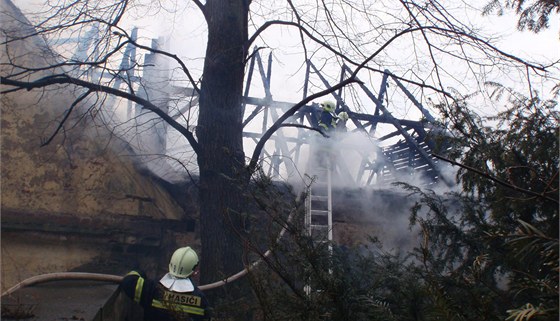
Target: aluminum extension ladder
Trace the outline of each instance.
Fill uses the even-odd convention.
[[[312,183],[309,188],[306,201],[305,222],[305,227],[308,234],[316,244],[327,244],[329,253],[332,253],[333,228],[332,211],[332,163],[329,153],[323,153],[324,159],[318,159],[315,167],[311,171],[313,179]],[[304,290],[307,295],[311,294],[311,286],[305,285]]]
[[[316,242],[329,242],[329,250],[332,250],[330,244],[333,238],[332,211],[332,170],[330,157],[326,157],[318,162],[316,167],[313,171],[314,180],[309,189],[307,200],[305,218],[305,225],[309,236]]]

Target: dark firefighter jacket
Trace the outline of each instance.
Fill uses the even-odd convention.
[[[326,110],[322,110],[320,115],[319,122],[319,126],[323,129],[328,131],[334,128],[336,128],[336,121],[337,119],[335,115],[332,114],[334,113]]]
[[[182,293],[170,291],[157,282],[146,278],[144,273],[136,271],[130,271],[123,279],[120,285],[122,291],[129,297],[144,308],[144,321],[151,321],[191,320],[210,320],[207,300],[202,291],[195,286],[194,291]]]

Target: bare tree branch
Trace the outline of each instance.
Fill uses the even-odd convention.
[[[83,94],[74,101],[66,112],[66,113],[53,133],[47,140],[41,143],[41,147],[43,147],[49,144],[63,127],[65,123],[76,106],[94,91],[88,90],[87,92]]]
[[[290,127],[306,129],[318,132],[320,134],[324,137],[326,138],[331,137],[325,133],[325,132],[318,128],[308,126],[299,124],[283,124],[279,126],[282,127]]]
[[[57,75],[49,76],[29,82],[13,80],[2,76],[0,78],[0,83],[10,86],[13,86],[28,90],[47,87],[56,84],[70,84],[89,89],[92,92],[102,92],[124,98],[141,105],[145,108],[156,114],[172,127],[185,136],[195,152],[199,153],[200,147],[193,134],[186,128],[176,121],[166,113],[149,101],[138,96],[114,88],[93,83],[61,74],[63,75]]]
[[[259,36],[263,32],[272,26],[279,25],[292,26],[297,28],[311,39],[323,47],[350,64],[358,67],[357,70],[364,69],[381,73],[386,72],[383,70],[372,68],[367,65],[377,54],[386,48],[389,44],[402,35],[420,31],[424,36],[426,31],[431,31],[438,35],[448,36],[453,35],[461,38],[465,38],[489,48],[497,53],[525,66],[536,71],[547,72],[546,66],[533,64],[513,55],[507,53],[494,46],[487,41],[460,30],[444,28],[435,26],[423,26],[411,27],[398,32],[384,43],[377,51],[362,63],[359,63],[333,48],[327,43],[319,39],[310,32],[303,26],[295,22],[278,20],[269,20],[259,27],[252,36],[248,39],[248,45],[252,44]],[[440,89],[425,83],[416,82],[408,78],[398,77],[401,81],[413,84],[421,87],[430,89],[443,94],[448,97],[453,97],[448,92],[443,89],[443,85],[440,80]],[[431,43],[426,39],[428,46],[432,47]],[[432,54],[433,63],[437,65],[437,63],[434,59]]]

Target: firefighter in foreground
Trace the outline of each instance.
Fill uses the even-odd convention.
[[[169,273],[165,274],[158,282],[147,278],[142,271],[133,270],[124,277],[120,285],[123,292],[129,297],[144,308],[144,321],[190,320],[210,320],[207,300],[204,294],[193,282],[190,277],[194,274],[199,262],[196,252],[191,247],[183,247],[178,249],[173,253],[169,265]]]

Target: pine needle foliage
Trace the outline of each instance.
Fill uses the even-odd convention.
[[[437,319],[494,320],[558,320],[558,185],[559,117],[556,100],[543,100],[535,93],[530,97],[525,97],[497,84],[491,84],[494,98],[501,101],[506,100],[507,109],[493,117],[485,119],[473,113],[464,99],[451,106],[440,106],[452,135],[445,137],[450,158],[462,165],[456,177],[462,185],[462,191],[442,195],[404,184],[400,185],[418,197],[418,202],[412,210],[411,223],[421,226],[423,240],[416,254],[424,267],[424,279],[430,291],[435,311],[440,311]],[[490,122],[492,126],[484,126]]]
[[[537,33],[549,27],[549,20],[551,15],[558,14],[560,11],[560,1],[556,0],[535,0],[531,1],[523,0],[490,0],[483,9],[483,14],[488,14],[495,13],[501,16],[506,10],[511,9],[519,16],[518,21],[518,28],[520,31],[527,29],[533,32]]]

